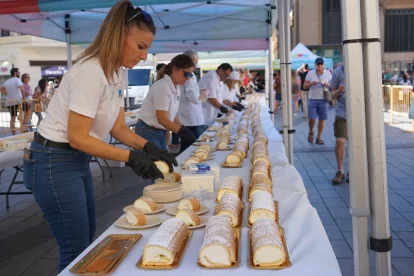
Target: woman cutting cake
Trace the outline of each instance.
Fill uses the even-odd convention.
[[[92,243],[95,234],[96,220],[93,178],[89,166],[91,156],[109,160],[127,162],[135,173],[147,179],[163,178],[162,174],[157,168],[153,161],[162,160],[169,164],[172,172],[172,164],[177,165],[176,160],[150,142],[135,134],[125,123],[123,89],[125,87],[123,67],[132,68],[140,61],[146,59],[148,50],[154,40],[155,30],[154,22],[149,14],[139,8],[134,8],[130,1],[120,1],[110,10],[93,42],[78,59],[76,63],[64,76],[59,87],[59,93],[54,95],[47,109],[47,115],[41,123],[31,145],[30,151],[25,151],[24,160],[24,184],[32,192],[46,219],[59,246],[59,271],[61,271]],[[131,151],[110,145],[103,140],[110,134],[120,142],[139,151]]]

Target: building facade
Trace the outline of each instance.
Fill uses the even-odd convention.
[[[293,4],[294,8],[294,27],[292,31],[292,45],[300,41],[316,54],[326,57],[333,58],[335,64],[342,61],[342,33],[341,10],[341,0],[294,0]],[[405,71],[411,69],[414,57],[414,0],[380,0],[379,3],[383,69],[385,71]]]

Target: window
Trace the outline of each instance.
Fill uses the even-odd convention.
[[[406,9],[404,10],[389,10],[385,11],[385,16],[384,29],[385,27],[384,50],[386,52],[410,52],[414,51],[414,9]]]
[[[10,36],[10,31],[5,30],[1,30],[1,34],[0,35],[1,37]]]
[[[341,0],[323,0],[322,5],[323,8],[322,13],[322,44],[338,44],[342,43],[342,37],[341,14]]]

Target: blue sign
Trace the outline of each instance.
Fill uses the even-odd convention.
[[[43,77],[44,76],[62,76],[68,71],[67,66],[57,66],[53,67],[50,67],[46,69],[43,69],[41,73]]]

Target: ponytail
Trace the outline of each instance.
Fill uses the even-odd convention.
[[[171,76],[174,67],[181,69],[187,69],[195,66],[192,60],[189,56],[182,54],[179,55],[175,56],[168,65],[164,66],[158,73],[157,76],[157,80],[161,79],[162,78],[166,75]]]
[[[156,80],[162,79],[165,75],[171,76],[172,71],[172,67],[171,62],[167,64],[168,65],[163,66],[161,70],[159,71],[157,75],[157,79]]]

